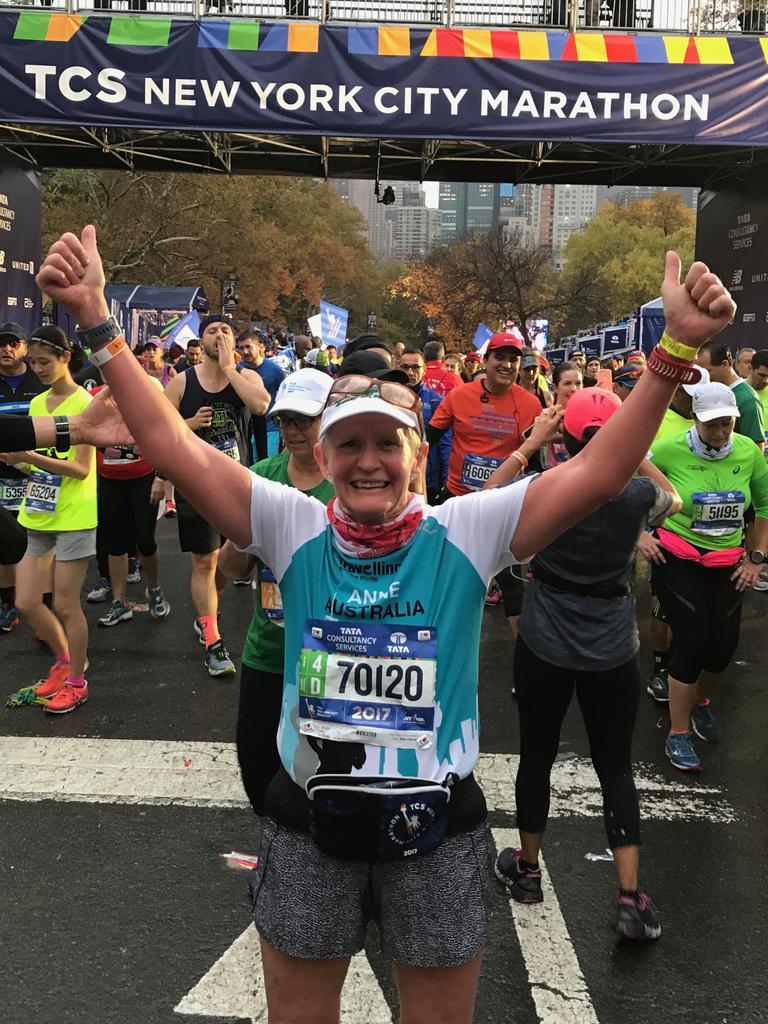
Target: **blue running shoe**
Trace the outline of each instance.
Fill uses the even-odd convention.
[[[12,606],[4,606],[0,611],[0,632],[9,633],[14,627],[19,625],[20,622],[16,608]]]
[[[708,699],[705,704],[695,704],[691,712],[691,729],[702,740],[712,743],[718,743],[721,738],[721,728],[711,709],[711,704]]]
[[[691,731],[683,733],[669,733],[666,741],[665,752],[673,766],[684,772],[697,772],[701,770],[702,766],[693,746]]]

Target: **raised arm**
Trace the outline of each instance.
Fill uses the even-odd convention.
[[[597,508],[619,494],[638,467],[649,449],[677,385],[676,376],[666,377],[648,369],[641,377],[629,398],[579,455],[547,472],[546,481],[536,480],[528,487],[517,529],[511,545],[514,554],[521,559],[528,558]],[[703,343],[730,323],[735,313],[735,304],[720,279],[701,262],[692,264],[684,282],[680,282],[680,257],[668,251],[662,292],[667,336],[694,354]]]
[[[250,513],[251,481],[249,471],[193,434],[174,407],[153,385],[125,345],[117,341],[111,344],[112,357],[101,365],[102,373],[133,437],[150,463],[165,474],[209,523],[240,546],[246,546],[251,540]],[[93,226],[84,227],[80,240],[73,233],[66,233],[52,246],[37,276],[37,285],[55,301],[66,306],[82,330],[104,322],[110,314],[104,295],[104,276]],[[222,493],[229,495],[226,503],[219,500]]]

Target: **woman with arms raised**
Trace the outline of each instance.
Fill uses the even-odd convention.
[[[73,313],[138,444],[220,532],[270,565],[280,586],[285,612],[285,679],[278,742],[282,766],[269,788],[259,865],[252,884],[256,925],[260,933],[270,1021],[338,1022],[341,990],[351,956],[363,947],[366,920],[376,914],[385,950],[394,962],[404,1024],[467,1024],[471,1021],[486,932],[484,891],[489,873],[485,801],[472,773],[478,756],[477,665],[481,618],[488,580],[501,569],[530,556],[621,490],[647,451],[677,383],[698,376],[690,364],[700,344],[731,321],[735,307],[723,284],[701,264],[694,264],[682,285],[677,254],[669,253],[663,290],[668,336],[628,401],[582,453],[548,473],[545,490],[531,476],[500,489],[461,496],[433,510],[411,489],[427,455],[417,398],[403,385],[356,376],[340,377],[330,389],[315,455],[337,494],[327,507],[299,491],[256,476],[196,438],[129,356],[103,297],[104,277],[92,226],[80,237],[66,233],[52,248],[38,276],[39,286]]]

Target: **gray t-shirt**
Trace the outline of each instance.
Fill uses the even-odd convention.
[[[634,567],[636,541],[644,528],[660,524],[666,518],[673,498],[648,478],[636,477],[629,482],[620,495],[594,512],[536,555],[532,565],[533,579],[526,588],[518,629],[525,643],[536,656],[554,665],[579,671],[604,671],[624,664],[635,655],[639,647],[634,598],[630,590]]]

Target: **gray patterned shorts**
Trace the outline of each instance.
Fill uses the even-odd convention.
[[[379,924],[383,950],[395,963],[420,967],[450,967],[466,963],[483,952],[487,929],[487,892],[490,875],[490,852],[487,825],[447,838],[435,851],[410,861],[384,862],[345,861],[324,853],[305,832],[280,825],[267,817],[264,826],[258,864],[250,879],[255,924],[260,934],[280,953],[306,959],[332,959],[352,956],[364,948],[366,923],[375,919]]]

